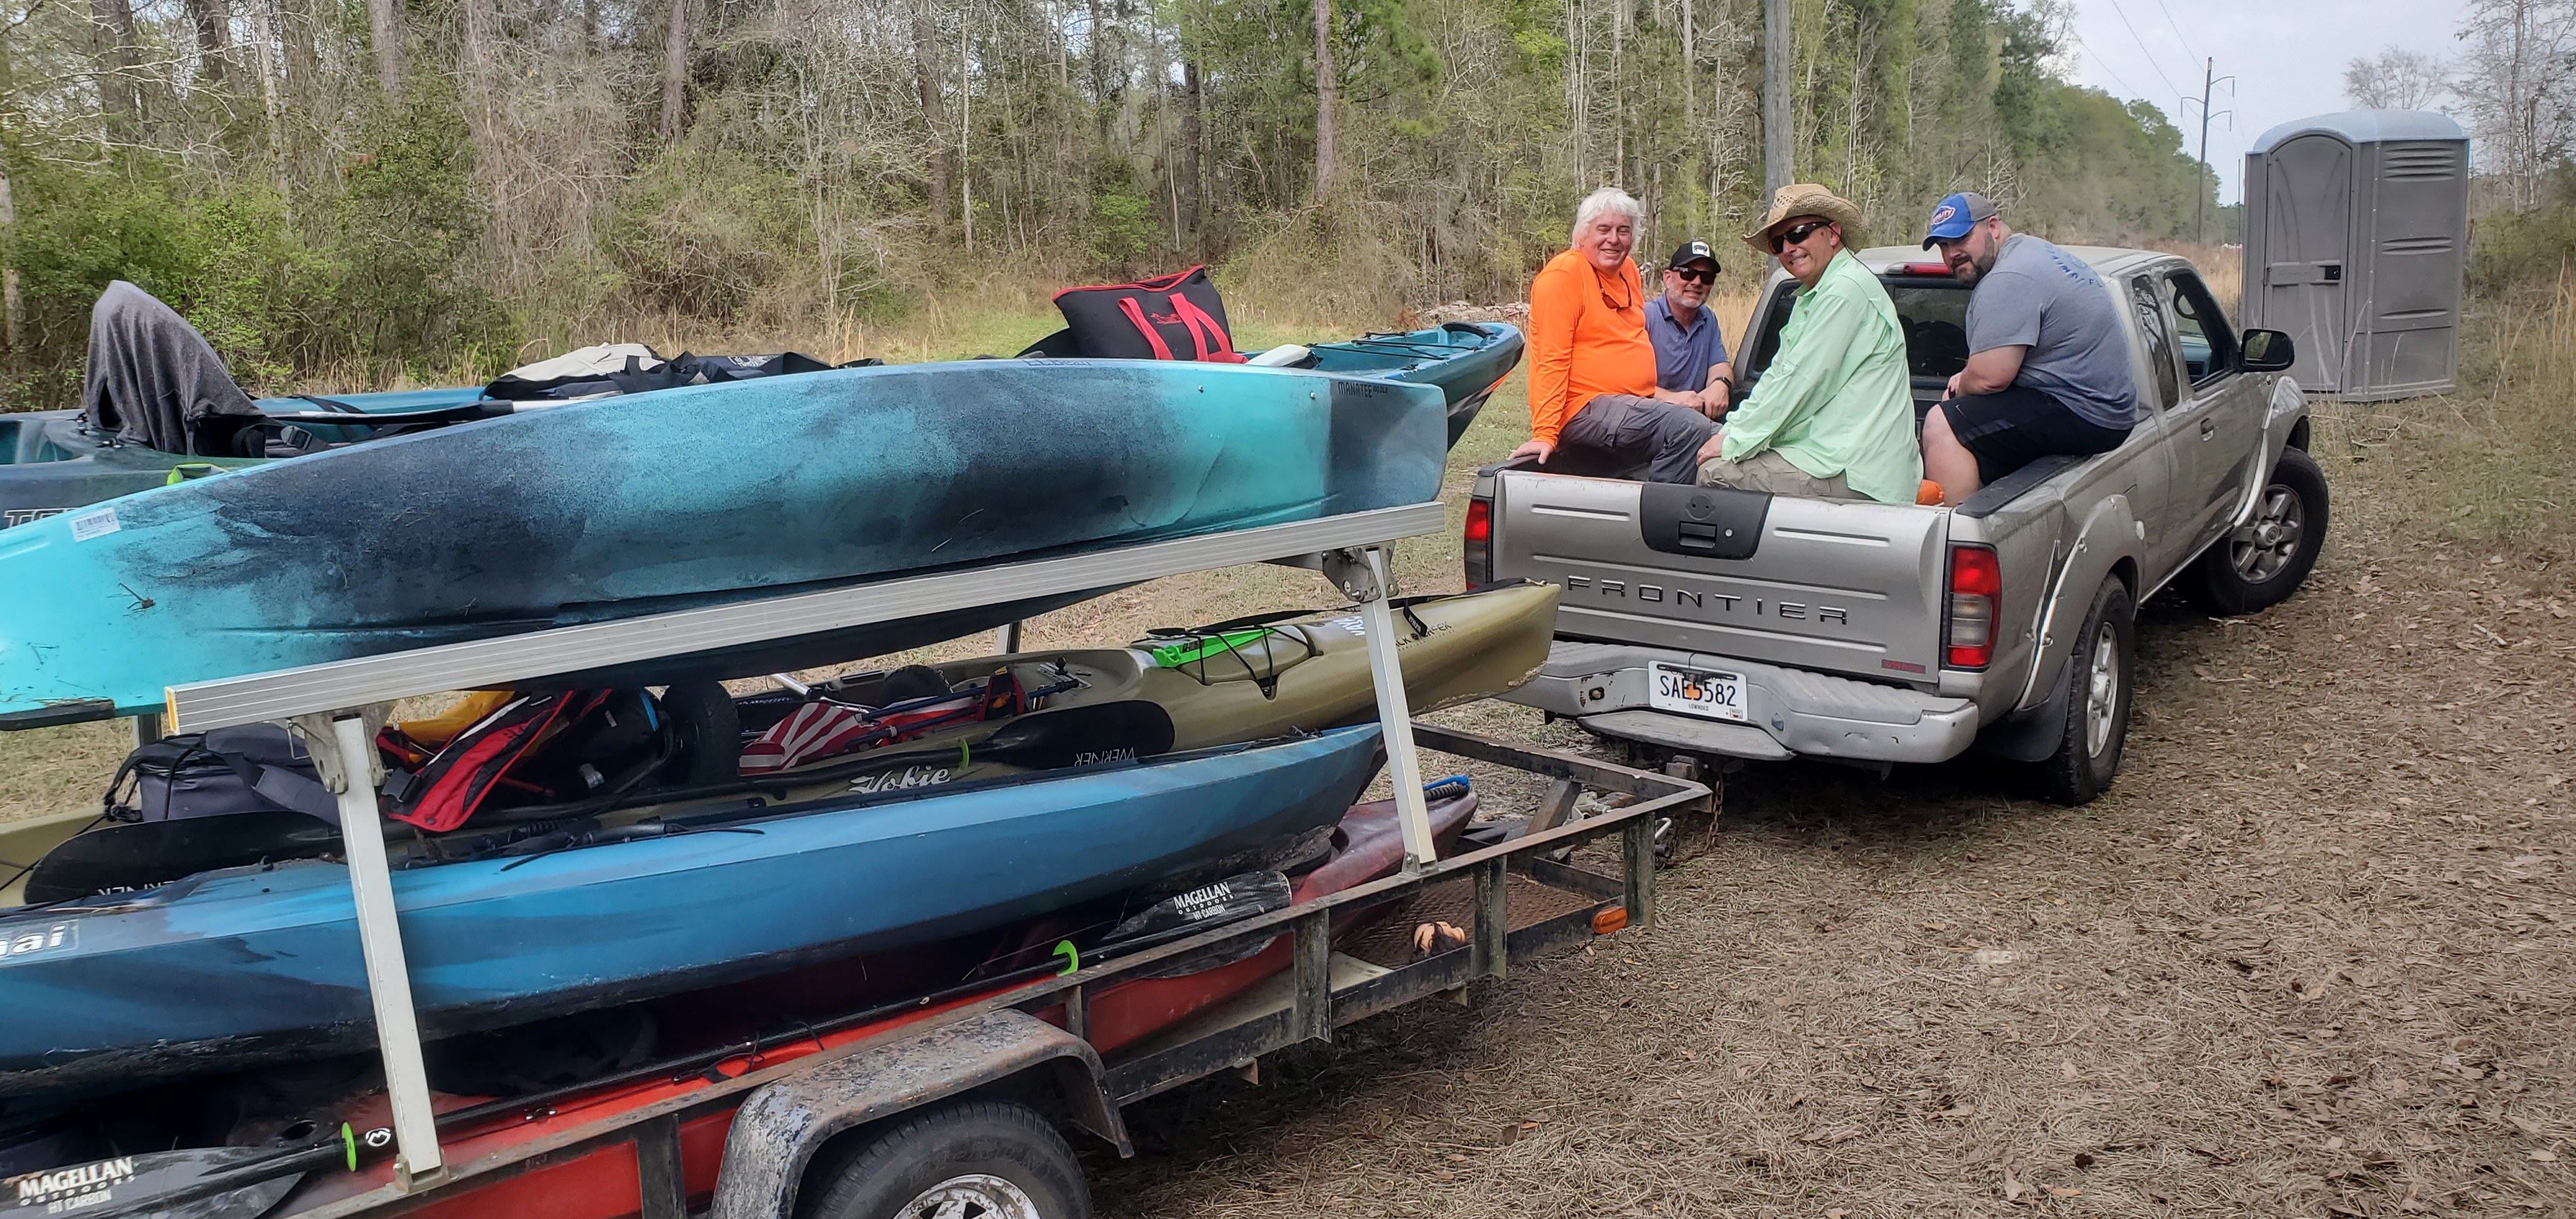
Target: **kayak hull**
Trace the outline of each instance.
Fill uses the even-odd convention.
[[[0,531],[0,723],[71,703],[132,713],[159,708],[168,686],[536,630],[655,614],[1017,558],[1031,558],[1425,502],[1436,497],[1445,460],[1443,398],[1434,387],[1276,369],[1153,362],[1025,360],[844,370],[656,392],[444,428],[168,486]],[[836,633],[842,657],[876,654],[1002,621],[1025,606]],[[673,668],[661,680],[738,675],[748,662],[719,652]],[[793,640],[760,645],[768,662]]]
[[[417,1009],[430,1038],[501,1027],[969,933],[1104,897],[1337,822],[1376,767],[1376,729],[1366,726],[1290,741],[959,790],[899,793],[729,824],[723,829],[531,856],[402,869],[393,878]],[[0,1023],[0,1095],[106,1090],[157,1078],[370,1048],[374,1036],[346,871],[336,864],[305,862],[204,874],[153,890],[0,916],[0,992],[10,995],[11,1019]]]

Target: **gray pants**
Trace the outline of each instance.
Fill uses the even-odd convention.
[[[1697,482],[1704,486],[1726,487],[1808,498],[1845,499],[1858,498],[1849,489],[1844,475],[1838,473],[1830,478],[1819,479],[1800,469],[1775,450],[1766,449],[1742,461],[1731,461],[1721,458],[1712,459],[1697,469]]]
[[[1647,463],[1649,481],[1686,484],[1696,481],[1698,470],[1697,452],[1719,425],[1698,413],[1680,405],[1632,395],[1606,394],[1591,398],[1561,427],[1560,445],[1605,455],[1621,466]]]

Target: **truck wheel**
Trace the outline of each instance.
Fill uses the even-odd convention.
[[[2203,554],[2179,586],[2194,605],[2212,614],[2233,615],[2259,611],[2284,600],[2300,587],[2320,554],[2328,523],[2329,490],[2319,465],[2304,451],[2285,448],[2248,524],[2220,538]]]
[[[796,1211],[800,1219],[1089,1219],[1090,1201],[1077,1160],[1059,1132],[1037,1112],[1021,1103],[962,1099],[902,1117],[810,1174]]]
[[[2049,758],[2035,764],[2045,796],[2069,807],[2089,803],[2111,786],[2119,766],[2130,716],[2134,634],[2134,605],[2126,585],[2116,576],[2107,578],[2097,592],[2066,667],[2066,718],[2058,748]]]

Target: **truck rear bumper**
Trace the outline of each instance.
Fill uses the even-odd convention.
[[[1575,720],[1596,733],[1692,751],[1761,760],[1780,760],[1799,755],[1857,761],[1927,763],[1945,761],[1968,750],[1980,725],[1978,706],[1972,701],[1719,656],[1650,647],[1557,640],[1539,676],[1504,698]],[[1740,674],[1751,723],[1734,723],[1657,711],[1650,706],[1647,665],[1652,662]]]

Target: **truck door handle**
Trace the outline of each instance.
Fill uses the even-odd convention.
[[[2206,440],[2215,437],[2216,428],[2214,420],[2204,418],[2199,423],[2199,433],[2202,439]]]

